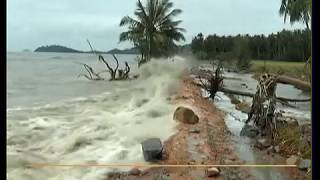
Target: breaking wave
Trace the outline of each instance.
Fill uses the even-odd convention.
[[[80,163],[118,163],[122,162],[129,163],[144,163],[140,143],[147,138],[156,137],[165,140],[175,132],[175,121],[171,118],[176,106],[168,102],[168,97],[174,96],[177,92],[181,75],[186,67],[188,61],[180,57],[175,57],[175,61],[160,59],[154,60],[138,69],[140,76],[137,80],[118,82],[111,82],[107,92],[86,97],[80,97],[35,107],[19,107],[7,109],[7,178],[16,180],[23,179],[48,179],[52,180],[65,179],[100,179],[106,174],[106,169],[59,168],[44,168],[38,169],[27,167],[32,163],[61,163],[65,164]]]

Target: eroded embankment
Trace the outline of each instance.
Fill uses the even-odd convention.
[[[165,148],[165,159],[158,163],[163,164],[191,164],[195,165],[202,164],[240,164],[239,158],[235,154],[229,138],[225,123],[223,114],[207,99],[203,98],[201,93],[201,89],[193,84],[191,78],[186,74],[181,85],[179,95],[172,100],[177,106],[183,106],[188,107],[194,111],[199,117],[199,121],[197,124],[193,125],[178,123],[177,128],[177,133],[172,136],[164,143]],[[207,177],[206,170],[209,168],[190,167],[168,168],[164,167],[162,168],[152,168],[144,170],[140,175],[136,176],[126,173],[110,175],[108,179],[113,179],[117,177],[124,179],[151,179],[155,178],[170,179],[184,179],[188,180],[209,179],[213,179]],[[242,168],[221,168],[221,174],[214,179],[224,179],[228,178],[239,179],[250,179],[247,169]]]

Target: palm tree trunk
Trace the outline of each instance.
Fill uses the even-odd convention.
[[[152,45],[152,37],[151,33],[149,33],[149,37],[147,38],[149,38],[148,43],[148,54],[147,61],[150,61],[151,59]]]
[[[307,21],[305,21],[306,26],[307,30],[310,30],[309,25]]]

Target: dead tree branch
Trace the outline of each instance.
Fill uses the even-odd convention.
[[[98,56],[98,60],[106,65],[108,70],[95,73],[92,67],[88,66],[87,64],[81,63],[85,68],[89,75],[81,74],[77,77],[84,76],[90,80],[103,80],[105,79],[100,76],[101,73],[108,72],[110,73],[110,81],[115,80],[122,80],[129,79],[130,66],[129,66],[127,62],[125,62],[125,69],[119,69],[119,61],[115,55],[113,53],[112,55],[116,63],[116,67],[113,69],[104,58],[102,55],[97,53],[98,52],[94,50],[89,40],[87,38],[87,41],[91,49],[91,52]],[[117,71],[118,73],[118,77],[116,77]],[[136,78],[137,78],[137,76],[133,77]]]
[[[103,78],[99,75],[103,72],[95,73],[93,69],[93,68],[88,65],[84,63],[77,63],[83,65],[87,72],[88,72],[89,76],[88,76],[85,74],[79,74],[78,77],[83,76],[90,80],[104,80],[104,78]]]
[[[117,67],[115,70],[111,68],[111,67],[105,60],[102,55],[98,55],[98,58],[101,63],[101,61],[107,66],[108,70],[109,74],[110,72],[110,79],[109,80],[111,81],[116,79],[116,71]],[[118,64],[118,60],[117,63]],[[118,65],[116,66],[118,67]]]
[[[123,69],[119,69],[118,72],[118,80],[122,80],[130,78],[129,77],[130,67],[126,61],[125,64],[125,68]]]
[[[209,92],[209,96],[212,100],[216,96],[216,92],[220,89],[223,83],[222,70],[222,64],[220,63],[216,64],[212,62],[212,66],[214,73],[213,75],[212,73],[206,74],[206,75],[208,83],[204,83],[201,78],[200,75],[198,77],[200,81],[201,85],[205,90]]]
[[[252,98],[254,95],[253,93],[240,91],[229,89],[224,87],[220,87],[218,91],[231,94],[243,96],[250,97]],[[296,99],[281,97],[276,97],[277,101],[280,101],[278,102],[283,103],[283,101],[288,102],[308,102],[312,100],[310,98],[306,99]],[[209,86],[203,82],[203,81],[199,79],[201,83],[195,82],[193,83],[196,85],[200,87],[204,87],[205,90],[208,90],[205,88]]]

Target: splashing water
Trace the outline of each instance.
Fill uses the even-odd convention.
[[[105,89],[98,93],[85,96],[61,99],[44,104],[40,103],[36,106],[21,105],[18,103],[14,106],[7,109],[7,178],[16,180],[23,179],[48,179],[52,180],[69,179],[101,179],[108,170],[99,168],[48,168],[36,169],[25,166],[31,163],[50,163],[73,164],[96,163],[144,163],[140,143],[147,138],[158,137],[164,141],[175,132],[175,122],[172,117],[175,106],[166,99],[176,94],[179,86],[180,76],[188,62],[182,58],[175,57],[176,61],[160,60],[153,60],[136,71],[140,73],[140,77],[136,80],[119,82],[97,82],[81,80],[81,88],[86,86]],[[58,68],[67,62],[61,62],[64,57],[59,55],[60,59],[50,58],[50,62],[41,62],[43,67],[52,61],[60,61],[62,65],[54,64]],[[72,84],[65,88],[76,92],[82,89],[71,88]],[[13,82],[8,90],[15,91]],[[27,94],[23,102],[28,102]],[[74,62],[75,57],[69,55]],[[50,88],[54,88],[53,84]]]

